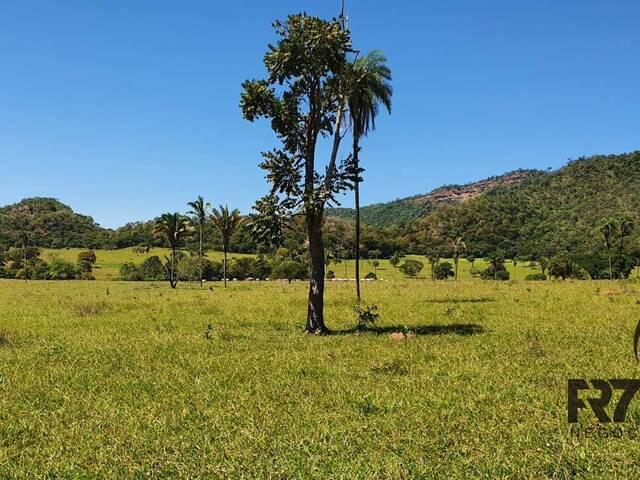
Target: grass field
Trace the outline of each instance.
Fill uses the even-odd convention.
[[[148,255],[135,253],[131,247],[117,250],[95,250],[97,261],[93,274],[97,280],[117,280],[119,276],[119,270],[122,264],[130,262],[140,265]],[[375,270],[378,278],[387,280],[400,279],[404,276],[399,270],[395,270],[386,259],[379,260],[380,265],[375,269],[367,259],[361,261],[362,278],[369,272]],[[78,255],[84,249],[70,248],[68,249],[44,249],[42,256],[46,262],[56,257],[75,263]],[[355,278],[355,260],[347,260],[339,263],[332,263],[327,266],[327,270],[333,270],[336,276],[340,278]],[[507,262],[507,268],[514,279],[523,279],[527,274],[539,272],[537,268],[521,262],[515,267]],[[422,261],[425,266],[417,278],[430,278],[430,266],[425,257],[410,255],[405,258],[412,258]],[[459,260],[459,274],[461,279],[471,278],[469,272],[471,265],[465,260]],[[162,257],[169,254],[169,249],[155,248],[148,254]],[[222,252],[209,251],[206,256],[211,260],[221,261],[223,257]],[[486,268],[486,262],[480,258],[474,263],[474,268]],[[246,256],[254,256],[249,254],[230,253],[228,256],[229,260]]]
[[[0,478],[85,477],[348,478],[638,478],[639,437],[585,438],[575,433],[599,430],[588,413],[581,414],[580,425],[569,429],[566,418],[567,378],[634,378],[640,373],[632,352],[632,334],[639,316],[640,285],[632,282],[486,282],[474,280],[443,283],[401,280],[364,284],[364,298],[380,305],[382,333],[354,333],[353,284],[337,283],[327,285],[326,317],[336,335],[317,337],[303,335],[306,283],[233,283],[225,290],[217,283],[203,289],[182,283],[174,292],[165,284],[113,282],[40,282],[0,281]],[[623,431],[634,431],[640,422],[640,398],[631,403]],[[413,332],[403,341],[387,335],[405,325]]]

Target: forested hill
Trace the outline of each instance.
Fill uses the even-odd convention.
[[[544,175],[543,171],[519,169],[499,176],[491,177],[483,180],[462,185],[448,185],[440,187],[426,194],[400,199],[385,203],[374,204],[361,208],[361,219],[363,223],[380,228],[406,224],[406,223],[423,217],[434,211],[440,206],[461,204],[498,188],[507,189],[517,186],[527,181]],[[356,213],[352,208],[334,208],[327,211],[327,217],[332,217],[352,219]]]
[[[108,232],[95,223],[91,217],[77,214],[68,206],[53,198],[29,198],[8,206],[0,207],[0,245],[12,246],[21,242],[23,237],[26,233],[30,245],[56,248],[85,246],[94,243],[100,243],[100,239]]]
[[[514,187],[495,189],[464,203],[439,208],[432,213],[408,225],[402,232],[407,243],[429,243],[428,239],[443,244],[456,235],[461,235],[481,256],[498,249],[510,256],[547,255],[560,251],[581,254],[602,250],[602,237],[596,228],[599,221],[606,218],[626,216],[631,218],[636,226],[632,235],[627,241],[630,247],[640,248],[640,150],[629,154],[590,157],[571,161],[559,170],[535,176]]]

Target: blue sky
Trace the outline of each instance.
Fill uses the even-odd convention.
[[[270,21],[300,11],[327,17],[337,14],[340,0],[258,1],[61,0],[57,1],[3,0],[0,13],[0,205],[29,196],[54,196],[107,227],[154,217],[165,211],[186,210],[185,204],[200,193],[214,203],[227,203],[246,212],[266,190],[258,153],[277,144],[266,123],[251,124],[243,120],[238,107],[241,81],[263,76],[262,58],[267,42],[274,40]],[[380,118],[377,132],[364,143],[365,180],[362,193],[364,205],[425,192],[442,184],[467,182],[518,168],[557,168],[570,158],[599,153],[616,153],[640,149],[640,35],[637,27],[640,5],[636,0],[490,1],[410,1],[346,0],[355,45],[362,50],[383,49],[395,76],[393,116]]]

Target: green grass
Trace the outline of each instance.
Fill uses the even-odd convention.
[[[115,250],[95,250],[97,261],[93,274],[97,280],[118,280],[121,265],[127,262],[141,264],[148,255],[134,253],[132,248]],[[386,259],[379,260],[380,264],[375,270],[369,260],[365,259],[361,261],[361,274],[363,278],[369,272],[375,271],[379,279],[387,280],[402,279],[403,275],[399,270],[395,270]],[[76,263],[78,254],[85,249],[71,248],[67,249],[43,249],[42,259],[49,261],[55,257]],[[332,263],[325,268],[333,270],[337,278],[355,278],[355,260],[346,260],[339,263]],[[507,263],[507,268],[514,279],[523,279],[527,274],[539,272],[538,268],[531,266],[527,263],[520,263],[514,268],[511,263]],[[424,256],[410,255],[404,258],[410,258],[422,261],[425,265],[418,278],[430,278],[430,265]],[[459,263],[459,275],[461,279],[472,278],[469,272],[471,265],[465,260],[461,259]],[[222,252],[209,251],[206,258],[217,261],[221,261],[223,257]],[[149,254],[162,257],[169,254],[169,249],[155,248]],[[484,260],[480,259],[475,262],[474,267],[478,269],[486,268],[487,264]],[[255,255],[231,253],[227,255],[229,259]],[[453,264],[453,260],[448,260]]]
[[[637,438],[579,438],[572,434],[566,420],[566,384],[568,378],[634,378],[640,373],[632,352],[632,333],[639,316],[638,284],[609,282],[437,282],[403,280],[363,284],[364,298],[380,305],[380,326],[394,332],[405,325],[414,331],[406,340],[392,340],[388,334],[349,333],[354,324],[353,284],[332,283],[327,286],[326,315],[329,326],[345,333],[321,338],[301,334],[306,308],[306,283],[233,283],[225,291],[218,282],[202,289],[182,283],[174,292],[164,284],[113,282],[38,282],[0,281],[0,478],[49,477],[376,478],[637,478],[640,447]],[[631,404],[623,430],[638,428],[640,397]],[[579,429],[589,429],[593,417],[582,413]]]

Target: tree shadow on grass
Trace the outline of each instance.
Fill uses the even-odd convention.
[[[408,333],[413,335],[424,336],[455,334],[456,335],[467,336],[484,333],[486,329],[480,325],[476,324],[457,324],[435,325],[423,325],[408,328]],[[332,330],[329,335],[340,335],[364,333],[369,334],[381,335],[393,333],[403,332],[404,325],[395,325],[397,326],[371,327],[362,328],[356,327],[348,329]]]

